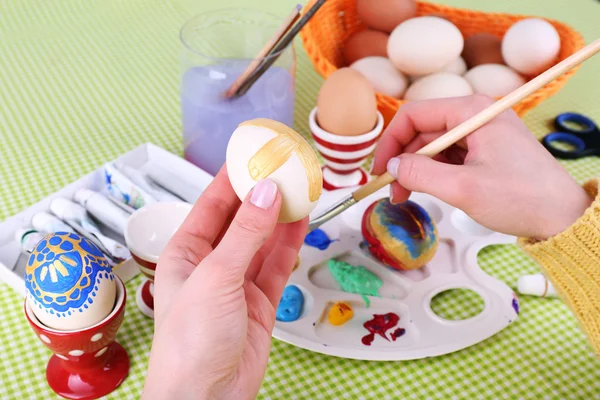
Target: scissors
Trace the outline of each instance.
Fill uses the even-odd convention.
[[[600,130],[593,120],[581,114],[570,112],[566,112],[558,115],[555,119],[554,124],[557,131],[548,134],[542,139],[542,143],[549,152],[556,157],[564,159],[575,159],[595,155],[600,155]],[[561,150],[553,145],[554,142],[558,142],[567,143],[575,148],[572,150]],[[570,127],[568,123],[574,124],[580,127],[579,129]]]

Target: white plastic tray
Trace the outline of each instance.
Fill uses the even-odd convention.
[[[22,274],[13,272],[12,268],[19,259],[19,245],[14,238],[16,230],[25,226],[29,226],[32,216],[36,213],[42,211],[48,211],[51,201],[56,197],[62,197],[71,198],[78,189],[85,188],[103,192],[104,187],[103,168],[101,167],[28,208],[22,212],[0,223],[0,282],[6,283],[19,293],[24,296],[25,292],[24,282]],[[150,165],[158,167],[163,171],[172,174],[185,183],[189,193],[196,193],[196,199],[214,177],[183,159],[155,145],[147,143],[119,157],[116,161],[141,170]],[[134,261],[128,260],[117,267],[115,271],[123,281],[127,281],[137,275],[139,271]],[[123,244],[125,243],[123,236],[106,229],[100,224],[101,232]]]
[[[304,245],[300,253],[300,263],[288,282],[299,287],[306,298],[301,318],[293,322],[276,321],[273,336],[288,343],[316,352],[340,357],[367,360],[407,360],[438,356],[471,346],[488,338],[502,330],[517,318],[518,301],[511,288],[502,282],[484,273],[477,264],[477,253],[487,245],[515,243],[516,238],[490,231],[479,225],[462,212],[428,195],[414,193],[410,199],[426,209],[437,222],[440,241],[438,250],[431,262],[419,270],[398,272],[381,264],[359,246],[363,239],[360,230],[362,216],[367,207],[376,200],[389,196],[387,188],[379,191],[327,223],[322,228],[334,242],[324,251]],[[380,277],[384,282],[379,292],[381,297],[370,297],[371,305],[367,308],[361,295],[343,292],[328,270],[327,261],[332,258],[340,259],[354,265],[362,265]],[[481,296],[485,304],[483,311],[474,317],[465,320],[453,321],[441,318],[432,311],[430,303],[434,296],[449,289],[471,289]],[[361,338],[369,333],[362,325],[376,314],[385,314],[392,311],[401,317],[398,325],[407,332],[395,341],[388,341],[377,335],[370,346],[362,345]],[[327,316],[330,306],[339,301],[350,302],[355,316],[343,326],[334,326],[328,322]],[[350,193],[353,188],[324,193],[313,215]]]

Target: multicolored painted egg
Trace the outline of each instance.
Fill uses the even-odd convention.
[[[362,223],[362,232],[372,255],[385,264],[399,270],[407,270],[420,268],[432,259],[438,247],[438,238],[436,224],[427,211],[417,204],[411,201],[396,205],[391,204],[388,198],[383,198],[373,203],[364,213]]]
[[[99,249],[88,240],[76,234],[64,232],[46,235],[37,245],[30,256],[26,266],[25,281],[28,299],[35,316],[45,325],[56,330],[75,330],[90,327],[103,320],[113,309],[116,296],[116,279],[108,262]]]

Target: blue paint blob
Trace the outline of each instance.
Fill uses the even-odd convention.
[[[46,302],[51,302],[53,300],[52,297],[48,296],[45,296],[44,299]]]
[[[302,312],[304,300],[304,297],[300,289],[294,285],[289,285],[284,290],[277,309],[276,316],[276,320],[284,322],[292,322],[297,320],[300,316]]]
[[[84,308],[87,309],[88,307],[88,305],[86,304],[84,304]]]
[[[50,314],[54,314],[54,310],[50,309]]]
[[[79,241],[81,238],[81,237],[74,233],[70,233],[68,237],[71,239]]]
[[[79,312],[82,313],[83,313],[83,311],[80,307]]]
[[[55,253],[53,252],[49,252],[46,256],[46,260],[48,261],[52,261],[54,259],[55,255]]]
[[[87,300],[91,305],[93,302],[92,298],[88,298]]]
[[[32,266],[35,260],[35,255],[33,254],[31,254],[29,258],[28,265],[28,266]]]
[[[314,247],[320,250],[326,250],[335,240],[330,239],[324,231],[320,229],[316,229],[311,232],[307,234],[304,240],[304,244],[308,246]]]
[[[39,290],[35,290],[35,293],[37,297],[40,297],[41,296],[41,292]]]
[[[86,274],[88,274],[88,275],[92,273],[92,268],[88,266],[87,268],[86,266]]]
[[[72,243],[68,241],[64,241],[64,242],[60,244],[60,249],[67,251],[69,251],[73,249],[73,245]]]
[[[44,259],[44,255],[40,253],[38,253],[36,259],[38,262],[42,262]]]
[[[36,248],[36,251],[39,252],[43,250],[46,246],[47,242],[46,240],[43,240],[39,242]]]
[[[45,248],[40,252],[43,254],[49,253],[50,252],[50,248],[47,247]]]
[[[96,292],[92,292],[92,296],[96,297],[94,296],[96,296]]]
[[[95,286],[95,290],[98,291],[99,290],[98,286]]]
[[[88,283],[89,281],[87,277],[84,277],[81,281],[80,285],[86,287],[84,286],[88,286]]]
[[[76,289],[71,293],[70,298],[74,299],[78,298],[80,293],[80,289],[78,288]]]
[[[66,296],[58,296],[56,299],[56,301],[61,302],[65,302],[66,300]]]
[[[53,246],[56,246],[60,244],[62,240],[61,237],[57,236],[52,236],[48,241],[49,244]]]
[[[520,310],[520,307],[518,299],[516,296],[516,295],[513,294],[512,306],[516,313],[517,314],[519,314]]]
[[[68,315],[71,315],[71,311],[68,311]]]

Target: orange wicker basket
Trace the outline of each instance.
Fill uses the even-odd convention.
[[[317,72],[325,78],[336,70],[344,66],[341,48],[349,36],[367,27],[359,20],[356,11],[356,0],[328,0],[301,31],[302,40],[307,53]],[[440,14],[444,16],[458,27],[465,37],[481,32],[488,32],[501,38],[512,24],[529,16],[498,13],[489,13],[422,2],[418,2],[418,15]],[[521,116],[547,98],[551,96],[561,89],[569,78],[576,72],[575,68],[526,98],[514,107],[515,111]],[[557,62],[569,56],[584,46],[584,40],[580,33],[564,23],[553,20],[548,20],[558,31],[561,41],[561,47]],[[387,125],[404,101],[378,93],[377,100],[379,110],[383,115]],[[313,5],[316,0],[310,0],[307,5],[307,9]]]

